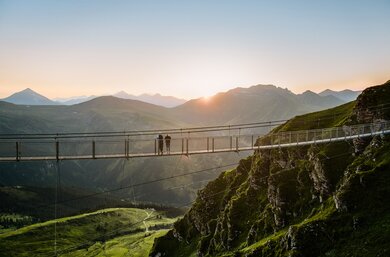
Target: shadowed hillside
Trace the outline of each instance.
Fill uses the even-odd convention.
[[[190,123],[190,121],[205,124],[229,124],[244,123],[256,121],[263,121],[283,119],[287,119],[299,114],[310,112],[336,106],[346,102],[333,97],[323,97],[308,91],[300,95],[296,95],[289,90],[269,85],[258,85],[247,88],[236,88],[223,93],[217,94],[209,99],[199,99],[191,100],[180,106],[174,108],[181,119]]]

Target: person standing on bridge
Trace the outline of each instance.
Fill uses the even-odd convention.
[[[164,142],[163,142],[164,140],[163,135],[159,134],[158,137],[158,155],[163,155],[163,148]]]
[[[165,137],[165,141],[167,154],[170,154],[170,147],[171,141],[171,137],[167,134]]]

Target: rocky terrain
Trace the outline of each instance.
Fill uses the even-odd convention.
[[[381,135],[366,139],[357,139],[352,142],[343,142],[270,150],[257,151],[251,156],[242,160],[236,168],[223,173],[199,192],[195,203],[182,219],[175,223],[174,228],[163,237],[156,240],[150,256],[298,256],[302,257],[323,256],[390,256],[390,137]],[[321,119],[321,127],[330,127],[377,121],[388,120],[390,115],[390,81],[382,85],[366,89],[355,102],[324,111],[296,117],[273,131],[309,129],[318,126],[312,122]]]

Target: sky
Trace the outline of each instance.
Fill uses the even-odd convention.
[[[192,1],[154,0],[125,1],[113,0],[0,0],[0,99],[28,87],[50,98],[75,96],[112,94],[122,90],[132,94],[159,93],[188,99],[211,95],[237,87],[247,87],[258,84],[272,84],[298,93],[308,90],[319,92],[327,88],[338,90],[347,88],[359,90],[369,86],[383,83],[390,79],[390,0],[301,1],[201,0]]]

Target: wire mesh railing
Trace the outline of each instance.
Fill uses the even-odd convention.
[[[169,142],[167,140],[149,136],[137,137],[138,136],[108,137],[101,137],[85,138],[73,137],[59,139],[55,138],[3,139],[0,140],[0,161],[46,160],[93,159],[147,157],[173,155],[184,155],[204,153],[242,151],[246,150],[263,149],[279,147],[290,147],[296,145],[302,145],[352,139],[390,133],[390,122],[386,121],[382,121],[374,123],[319,129],[296,131],[284,131],[276,133],[270,133],[266,135],[256,134],[248,135],[246,134],[198,136],[191,136],[190,132],[182,135],[173,135]]]

